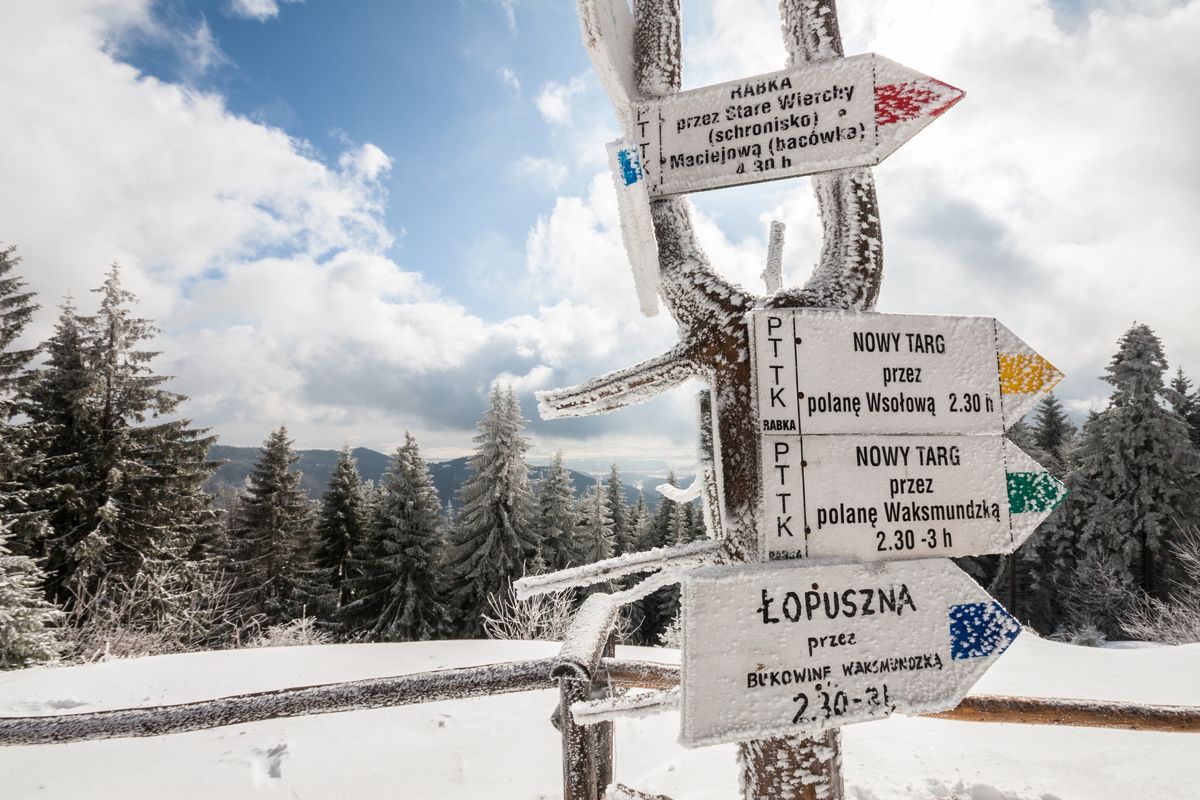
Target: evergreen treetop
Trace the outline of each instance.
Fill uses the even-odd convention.
[[[575,563],[574,533],[577,522],[573,489],[568,471],[564,463],[561,451],[555,454],[546,477],[538,483],[536,500],[537,506],[537,538],[539,543],[541,563],[547,571],[555,571],[567,568]]]
[[[345,605],[351,599],[348,570],[350,553],[358,546],[364,537],[368,521],[365,495],[355,459],[348,444],[342,448],[322,500],[315,531],[314,567],[321,573],[322,581],[330,594],[329,613]]]
[[[451,632],[450,617],[443,601],[439,579],[441,539],[440,503],[426,464],[421,456],[415,438],[406,431],[404,444],[397,451],[382,484],[380,501],[366,541],[356,562],[360,573],[351,580],[354,598],[343,610],[346,630],[364,632],[372,641],[411,641],[438,638]]]
[[[464,632],[473,636],[482,630],[481,616],[487,609],[487,595],[503,592],[528,569],[536,568],[539,546],[533,524],[533,500],[529,485],[529,467],[524,458],[529,444],[523,434],[523,421],[513,389],[503,391],[497,386],[492,391],[488,409],[478,425],[479,432],[474,439],[477,448],[469,463],[474,472],[460,488],[461,510],[450,533],[447,556],[451,577],[451,590],[464,619]]]
[[[268,436],[248,481],[247,489],[232,521],[228,567],[234,579],[234,602],[245,616],[261,615],[269,624],[279,624],[299,617],[304,613],[310,572],[311,521],[308,498],[300,488],[301,474],[290,468],[299,457],[293,452],[286,428],[282,426]]]

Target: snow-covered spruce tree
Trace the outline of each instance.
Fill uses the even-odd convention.
[[[121,287],[119,266],[113,265],[100,289],[100,309],[92,316],[78,316],[69,301],[64,305],[54,335],[42,346],[47,360],[31,373],[28,392],[20,408],[38,432],[41,457],[33,469],[37,499],[52,528],[37,555],[45,555],[49,593],[69,605],[77,598],[95,595],[103,583],[112,599],[134,584],[169,589],[165,577],[194,569],[187,560],[198,552],[198,544],[213,536],[218,521],[209,495],[201,488],[217,466],[206,458],[214,439],[182,417],[162,422],[161,417],[175,415],[185,397],[164,388],[169,377],[155,375],[149,364],[158,353],[140,348],[159,331],[150,320],[135,317],[129,308],[137,299]],[[145,574],[155,574],[155,580],[138,580]],[[165,593],[160,603],[169,604],[172,598]]]
[[[354,599],[343,608],[343,625],[349,634],[362,634],[372,641],[415,641],[439,638],[448,634],[451,626],[450,617],[441,594],[438,575],[441,537],[440,503],[426,464],[412,435],[406,432],[405,443],[397,451],[382,484],[380,501],[366,540],[359,550],[361,557],[354,559],[359,575],[350,580]]]
[[[578,564],[587,564],[612,557],[614,549],[613,517],[604,485],[597,479],[596,483],[585,492],[579,503],[579,522],[575,529],[575,546]]]
[[[639,489],[638,497],[632,509],[630,519],[631,538],[632,544],[631,551],[639,551],[650,547],[652,516],[649,511],[644,492]],[[629,619],[630,636],[627,641],[632,644],[654,643],[643,637],[642,630],[645,626],[645,618],[642,600],[624,607]],[[625,588],[629,588],[643,577],[634,575],[624,579],[620,584]]]
[[[1173,408],[1184,420],[1188,424],[1190,437],[1194,447],[1200,450],[1200,393],[1194,390],[1191,380],[1186,376],[1181,368],[1177,368],[1176,373],[1171,382],[1168,398]]]
[[[578,517],[574,507],[574,490],[560,450],[555,454],[546,477],[538,483],[536,495],[536,534],[540,548],[541,561],[547,571],[558,571],[577,563],[574,545],[574,533]]]
[[[10,547],[15,553],[29,554],[44,537],[45,530],[42,515],[33,510],[36,506],[31,472],[32,464],[37,458],[37,438],[32,427],[16,421],[21,393],[27,384],[27,370],[37,350],[17,345],[38,306],[31,292],[25,291],[25,282],[14,272],[21,259],[15,255],[15,247],[0,247],[0,513],[8,518],[10,526]]]
[[[634,550],[635,546],[631,524],[631,511],[626,503],[624,486],[618,467],[614,462],[611,466],[609,477],[606,484],[607,500],[613,519],[613,532],[614,554],[619,556]]]
[[[43,597],[42,586],[45,577],[34,560],[27,556],[12,553],[8,547],[9,533],[7,525],[0,519],[0,670],[15,669],[54,659],[61,649],[54,629],[62,614]]]
[[[459,491],[461,510],[450,533],[446,554],[446,562],[453,605],[461,620],[459,635],[477,638],[482,632],[482,614],[487,612],[487,595],[505,592],[513,581],[535,568],[539,547],[534,528],[534,505],[529,486],[529,468],[525,460],[528,443],[523,434],[524,422],[513,390],[502,391],[498,386],[491,392],[489,408],[478,424],[479,432],[474,439],[476,449],[469,463],[473,471]]]
[[[312,579],[311,544],[311,517],[308,498],[300,487],[301,474],[290,469],[297,458],[285,427],[281,426],[265,439],[260,456],[248,479],[248,486],[235,515],[231,520],[226,571],[234,581],[233,602],[244,618],[261,614],[267,624],[284,623],[303,615]]]
[[[321,605],[320,616],[330,620],[351,600],[348,569],[350,553],[363,542],[368,521],[364,489],[349,445],[345,445],[340,452],[334,470],[322,499],[315,529],[314,567],[326,593],[326,599]]]
[[[1172,572],[1167,558],[1169,545],[1180,524],[1194,520],[1200,498],[1200,455],[1191,445],[1186,421],[1161,402],[1166,393],[1163,378],[1167,367],[1160,340],[1148,326],[1136,324],[1119,339],[1118,348],[1103,377],[1115,388],[1107,408],[1100,412],[1085,432],[1089,441],[1081,451],[1077,478],[1068,485],[1079,490],[1076,502],[1080,507],[1075,524],[1077,558],[1096,548],[1110,555],[1133,577],[1133,585],[1155,598],[1165,598]]]
[[[639,489],[638,498],[633,507],[630,523],[631,531],[631,537],[633,542],[632,551],[641,551],[652,547],[652,526],[653,516],[649,510],[644,491]]]
[[[659,644],[661,635],[678,613],[680,607],[678,586],[668,586],[643,598],[640,603],[642,620],[638,637],[642,643],[652,645]],[[642,549],[679,544],[682,528],[682,516],[679,503],[665,496],[660,496],[657,508],[649,525],[646,545]],[[667,483],[672,486],[678,486],[676,475],[672,470],[668,475]]]
[[[1040,532],[1036,531],[1015,554],[968,556],[954,559],[955,563],[1000,601],[1013,614],[1024,614],[1024,594],[1032,581],[1039,562],[1037,547]],[[1007,438],[1038,462],[1046,466],[1051,458],[1038,445],[1035,430],[1024,420],[1018,420],[1006,433]]]
[[[1041,463],[1053,473],[1060,476],[1066,473],[1066,454],[1072,440],[1076,434],[1076,429],[1064,411],[1060,402],[1053,393],[1049,393],[1040,401],[1035,410],[1035,419],[1032,431],[1033,439],[1040,451],[1049,458]],[[1028,448],[1018,441],[1013,439],[1028,452]]]

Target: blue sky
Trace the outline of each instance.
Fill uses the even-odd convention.
[[[513,383],[523,400],[537,460],[562,447],[569,458],[659,461],[686,469],[694,455],[694,384],[621,414],[547,423],[536,418],[533,391],[574,383],[659,353],[675,340],[671,319],[639,315],[602,148],[618,127],[580,42],[574,4],[565,0],[462,0],[455,2],[220,0],[21,0],[0,6],[0,107],[17,123],[0,126],[0,239],[19,246],[27,278],[45,306],[29,336],[48,333],[59,298],[70,291],[85,308],[108,263],[118,259],[145,312],[162,325],[160,366],[191,399],[186,412],[231,444],[256,444],[283,422],[303,447],[393,447],[410,428],[433,458],[464,454],[493,382]],[[886,267],[879,311],[996,316],[1068,373],[1059,393],[1078,416],[1102,403],[1108,388],[1098,380],[1119,336],[1137,319],[1159,331],[1171,362],[1200,377],[1200,342],[1194,333],[1200,194],[1195,87],[1200,81],[1200,3],[1159,0],[842,0],[840,12],[847,53],[873,51],[966,89],[966,99],[877,168]],[[757,288],[771,219],[786,221],[785,279],[801,283],[816,258],[821,234],[806,179],[694,194],[698,235],[716,267],[733,280]],[[685,0],[685,87],[778,70],[783,60],[774,0]]]

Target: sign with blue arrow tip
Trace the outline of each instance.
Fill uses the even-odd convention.
[[[1018,622],[950,560],[942,559],[797,567],[794,563],[710,567],[688,572],[683,581],[682,744],[696,746],[790,735],[814,735],[828,728],[886,717],[894,712],[920,714],[952,709],[1022,630]]]

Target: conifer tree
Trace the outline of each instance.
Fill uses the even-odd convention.
[[[634,544],[632,550],[637,551],[642,551],[653,547],[652,521],[653,517],[649,510],[644,491],[639,489],[638,498],[633,508],[630,525]]]
[[[555,571],[567,568],[577,561],[573,539],[578,517],[574,508],[574,491],[560,451],[555,454],[546,477],[538,484],[536,497],[537,509],[536,525],[542,563],[547,571]]]
[[[438,638],[450,632],[450,617],[442,598],[438,572],[440,552],[440,503],[430,475],[414,437],[406,432],[405,443],[397,451],[382,484],[379,505],[358,561],[360,575],[351,581],[354,598],[343,610],[346,630],[365,633],[371,641],[414,641]]]
[[[487,595],[503,592],[528,569],[535,569],[539,547],[533,527],[533,500],[529,486],[529,468],[525,460],[528,443],[523,434],[523,420],[512,388],[503,393],[497,386],[491,393],[489,408],[478,425],[475,452],[469,462],[474,471],[460,489],[461,509],[447,546],[447,562],[454,603],[462,618],[462,635],[477,636],[482,632],[481,616],[487,609]]]
[[[576,540],[577,564],[587,564],[613,557],[614,547],[613,516],[608,500],[608,492],[597,477],[596,484],[588,489],[579,503],[579,523],[576,528]]]
[[[33,462],[37,459],[37,437],[31,425],[17,423],[20,396],[27,383],[27,369],[35,354],[35,349],[19,346],[19,340],[38,307],[31,292],[25,291],[25,283],[14,271],[20,262],[14,247],[0,247],[0,510],[10,521],[10,547],[14,552],[28,554],[44,536],[45,529],[40,514],[33,510],[36,505],[31,475]]]
[[[635,544],[632,531],[630,510],[626,503],[624,486],[616,463],[611,465],[610,473],[606,486],[608,504],[612,514],[613,522],[613,533],[614,555],[622,555],[635,549]]]
[[[1200,457],[1190,443],[1186,421],[1163,404],[1166,361],[1159,339],[1147,325],[1134,325],[1119,339],[1118,348],[1103,377],[1115,388],[1108,405],[1085,428],[1079,466],[1068,486],[1077,493],[1069,505],[1074,512],[1072,524],[1077,560],[1092,551],[1100,551],[1131,576],[1133,585],[1155,598],[1163,598],[1169,585],[1163,574],[1170,570],[1164,559],[1180,523],[1194,519],[1198,502],[1197,483],[1200,473]]]
[[[5,523],[0,519],[0,670],[21,668],[57,657],[60,648],[54,628],[62,614],[44,599],[41,586],[45,577],[34,560],[26,556],[13,554],[8,547],[9,534]]]
[[[642,641],[647,644],[658,644],[660,636],[679,612],[679,589],[674,585],[659,590],[643,598],[641,602],[642,623],[640,633]],[[653,547],[662,547],[680,543],[683,519],[678,503],[665,496],[660,496],[648,532],[648,546]],[[673,487],[679,485],[674,471],[670,471],[666,482]]]
[[[350,554],[363,540],[368,522],[365,492],[357,468],[356,461],[347,443],[340,452],[334,470],[322,499],[315,530],[314,566],[328,592],[325,613],[331,617],[350,601],[350,588],[348,571]]]
[[[262,615],[270,625],[286,622],[304,615],[311,570],[311,518],[308,499],[300,487],[301,474],[290,469],[299,456],[294,453],[285,426],[268,435],[248,481],[248,486],[231,526],[228,571],[234,580],[234,602],[245,616]]]
[[[1043,454],[1049,457],[1043,464],[1054,473],[1061,476],[1065,473],[1066,461],[1066,452],[1076,432],[1057,397],[1051,392],[1041,399],[1035,411],[1035,424],[1033,430],[1033,441]],[[1013,438],[1011,431],[1009,437]],[[1029,448],[1023,447],[1028,452]]]
[[[1187,423],[1189,427],[1189,436],[1194,447],[1200,450],[1200,392],[1193,390],[1191,380],[1186,376],[1181,368],[1177,368],[1177,372],[1171,382],[1168,397],[1173,408]]]
[[[51,529],[39,554],[46,557],[49,591],[60,599],[95,593],[102,581],[109,581],[109,591],[120,585],[133,585],[137,576],[153,573],[160,576],[189,570],[187,559],[203,549],[200,544],[213,536],[218,522],[211,498],[202,488],[217,466],[206,458],[214,439],[183,418],[161,419],[176,414],[185,397],[164,388],[168,378],[154,374],[149,364],[157,354],[140,348],[159,331],[150,320],[135,317],[129,308],[137,299],[121,286],[119,266],[113,265],[99,290],[99,311],[93,316],[78,316],[69,301],[64,305],[54,334],[44,346],[46,361],[30,375],[28,396],[20,408],[39,433],[42,455],[33,478]],[[157,578],[146,585],[166,587],[168,583]]]

